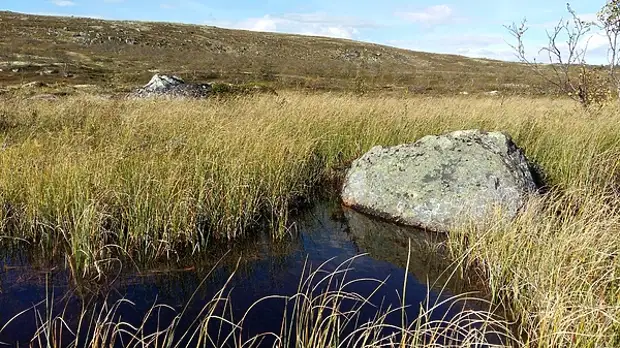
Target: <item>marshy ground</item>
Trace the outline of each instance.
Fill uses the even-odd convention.
[[[167,259],[181,250],[199,253],[209,249],[211,241],[235,238],[267,229],[275,239],[286,237],[288,216],[292,211],[316,200],[318,193],[334,187],[348,164],[373,146],[412,142],[422,136],[458,129],[477,128],[506,131],[546,173],[550,189],[543,197],[532,200],[516,221],[484,232],[465,229],[451,233],[445,243],[460,273],[479,280],[494,303],[509,309],[519,326],[520,346],[613,346],[618,343],[618,322],[620,315],[617,251],[620,247],[619,165],[620,161],[620,118],[616,107],[587,111],[568,101],[524,98],[412,97],[362,97],[343,94],[312,94],[285,91],[278,96],[263,95],[195,101],[121,101],[82,96],[52,101],[31,101],[15,98],[0,102],[0,192],[3,239],[11,243],[28,243],[50,256],[60,256],[76,278],[95,279],[120,260],[139,262]]]
[[[586,110],[558,94],[520,64],[416,52],[344,40],[238,31],[186,25],[35,16],[0,11],[0,205],[0,229],[5,282],[16,283],[32,274],[42,287],[55,284],[43,275],[60,271],[69,290],[88,293],[112,282],[120,269],[151,273],[199,269],[206,275],[222,249],[232,249],[226,268],[237,270],[236,260],[256,258],[252,244],[258,235],[280,256],[290,254],[298,216],[338,193],[341,179],[351,161],[376,145],[391,145],[412,142],[425,135],[473,128],[506,131],[546,175],[547,193],[532,199],[516,220],[481,231],[465,228],[453,232],[429,249],[446,252],[448,263],[427,262],[445,269],[445,275],[473,287],[491,310],[502,309],[502,318],[477,311],[478,322],[496,329],[508,326],[511,339],[503,342],[515,347],[612,347],[620,345],[620,121],[618,105]],[[310,272],[288,298],[293,316],[282,318],[289,324],[269,335],[284,346],[431,346],[440,333],[421,318],[388,325],[384,312],[376,310],[372,323],[357,326],[357,336],[346,336],[341,329],[354,322],[356,312],[345,311],[347,301],[366,303],[366,296],[342,286],[340,275],[329,264],[326,273]],[[171,326],[148,331],[142,326],[132,327],[118,316],[123,300],[100,307],[77,310],[77,319],[64,311],[47,310],[56,303],[53,295],[45,296],[43,308],[35,317],[34,346],[180,346],[189,334],[199,346],[217,346],[208,333],[219,323],[239,332],[241,322],[228,321],[227,311],[233,306],[226,289],[229,272],[191,320],[196,322],[192,329],[180,326],[174,314]],[[277,89],[277,95],[259,93],[223,94],[206,100],[127,100],[117,97],[144,83],[157,71],[178,75],[190,82],[217,82]],[[417,259],[408,254],[407,242],[390,234],[369,233],[355,241],[355,246],[420,278]],[[469,330],[457,345],[470,346],[484,339],[477,330]],[[26,250],[29,270],[22,275],[12,266]],[[8,318],[0,311],[0,333],[23,318]],[[145,318],[155,319],[165,303],[140,314]],[[322,280],[335,286],[330,291],[308,285]],[[258,344],[230,336],[229,345]],[[464,318],[444,318],[443,324],[457,326]],[[398,333],[386,339],[380,335],[386,327]],[[87,336],[71,337],[73,332],[88,332]],[[208,267],[201,263],[206,254],[210,256]],[[413,305],[397,295],[402,305]],[[432,317],[432,306],[423,312]]]

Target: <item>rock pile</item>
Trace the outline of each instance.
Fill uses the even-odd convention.
[[[130,96],[130,98],[150,98],[154,97],[189,98],[205,98],[211,95],[213,91],[213,88],[211,84],[186,84],[181,78],[174,76],[155,74],[147,84],[133,92]]]

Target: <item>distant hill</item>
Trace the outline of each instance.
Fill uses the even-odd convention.
[[[539,82],[524,66],[515,63],[412,51],[380,45],[340,39],[225,29],[210,26],[128,21],[113,21],[83,18],[30,15],[0,11],[0,85],[13,85],[32,81],[55,82],[67,84],[96,84],[107,88],[120,90],[146,83],[154,71],[177,74],[189,81],[261,82],[280,88],[306,88],[318,90],[408,90],[415,93],[469,92],[494,90],[519,92],[536,90]]]

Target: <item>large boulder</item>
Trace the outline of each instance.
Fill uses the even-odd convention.
[[[384,148],[380,146],[375,147],[354,162],[347,174],[341,196],[345,205],[366,213],[401,223],[433,231],[446,232],[464,223],[483,228],[487,222],[514,218],[525,202],[527,195],[538,190],[537,178],[522,150],[518,148],[507,134],[500,132],[486,132],[478,130],[464,130],[441,135],[426,136],[414,143]]]
[[[130,96],[130,98],[144,98],[157,97],[180,98],[204,98],[209,96],[213,93],[213,88],[211,84],[186,84],[181,78],[174,76],[155,74],[147,84],[133,92]]]

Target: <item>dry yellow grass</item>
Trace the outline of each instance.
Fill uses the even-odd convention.
[[[19,85],[32,81],[43,81],[63,93],[80,93],[71,86],[81,84],[93,84],[106,91],[126,90],[148,82],[155,69],[180,76],[189,81],[214,81],[240,83],[263,83],[279,89],[287,88],[316,90],[401,91],[411,88],[415,93],[457,93],[461,91],[476,92],[498,90],[506,94],[523,93],[544,94],[557,92],[522,64],[483,59],[470,59],[462,56],[417,52],[380,45],[340,39],[225,29],[208,26],[167,23],[120,21],[80,18],[29,15],[0,11],[0,31],[4,34],[0,45],[0,84]]]
[[[309,95],[285,93],[279,97],[259,96],[213,101],[116,101],[82,97],[55,102],[11,100],[0,101],[0,185],[1,221],[5,235],[34,241],[47,248],[61,245],[74,269],[87,273],[100,269],[107,259],[128,254],[135,258],[151,259],[164,256],[169,250],[190,245],[197,252],[206,248],[211,237],[233,238],[268,224],[276,235],[281,231],[291,206],[301,198],[309,199],[345,165],[376,144],[387,145],[414,141],[423,135],[470,128],[506,131],[547,174],[553,192],[532,202],[521,217],[508,226],[499,226],[484,233],[466,229],[452,233],[449,246],[465,270],[483,277],[496,302],[503,302],[517,317],[524,334],[524,345],[543,347],[571,346],[580,347],[617,347],[620,315],[619,264],[616,256],[620,246],[619,162],[620,158],[620,114],[615,106],[589,113],[569,101],[524,98],[488,99],[443,97],[439,98],[356,97],[345,95]]]
[[[72,316],[62,311],[54,315],[55,301],[46,300],[12,318],[0,331],[14,329],[10,323],[21,316],[34,314],[38,329],[30,341],[31,347],[128,347],[132,348],[155,347],[177,348],[182,347],[340,347],[345,348],[368,347],[468,347],[475,346],[498,347],[515,341],[506,322],[487,311],[470,308],[473,301],[482,305],[487,305],[464,294],[435,302],[431,300],[419,305],[419,316],[411,319],[401,313],[409,306],[403,297],[402,304],[386,307],[377,305],[368,294],[363,295],[350,289],[361,283],[372,289],[371,294],[381,289],[386,284],[380,279],[351,279],[347,275],[353,270],[357,256],[338,264],[333,264],[333,258],[314,269],[305,264],[296,293],[286,295],[274,294],[257,300],[239,316],[235,316],[229,287],[233,274],[212,297],[206,300],[198,315],[187,314],[188,306],[179,311],[165,304],[155,304],[145,312],[140,321],[129,322],[119,313],[134,306],[132,302],[122,299],[115,302],[103,301],[84,306],[77,320],[66,320]],[[255,321],[251,318],[263,310],[267,304],[282,310],[277,329],[272,332],[260,332],[254,335],[248,333]],[[464,309],[448,321],[439,317],[435,311],[444,312],[446,306]],[[156,331],[148,328],[148,323],[155,320],[159,323]],[[162,313],[173,313],[173,320],[162,319]],[[376,314],[366,319],[363,312],[372,309]],[[396,316],[401,316],[401,323],[393,321]]]

